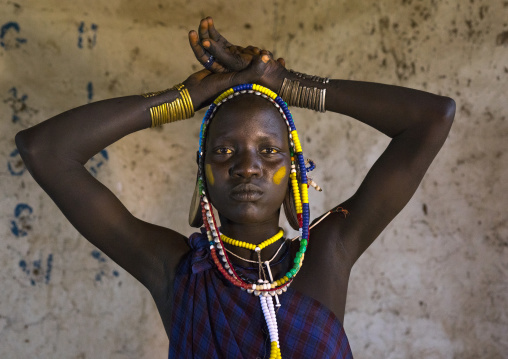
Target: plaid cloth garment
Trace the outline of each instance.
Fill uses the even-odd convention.
[[[174,284],[174,306],[170,341],[169,358],[268,358],[270,347],[268,331],[258,298],[235,287],[222,277],[209,256],[209,244],[205,234],[195,233],[188,239],[192,250],[179,267]],[[341,323],[332,312],[317,301],[290,289],[279,297],[282,306],[277,313],[277,317],[282,357],[287,358],[353,358],[347,337]]]

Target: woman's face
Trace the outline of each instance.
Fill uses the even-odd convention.
[[[291,169],[287,126],[275,106],[266,100],[254,95],[240,95],[221,106],[214,117],[208,130],[205,159],[205,173],[209,198],[220,214],[221,220],[226,219],[232,222],[248,224],[259,223],[278,218],[281,205],[287,190],[289,174]]]

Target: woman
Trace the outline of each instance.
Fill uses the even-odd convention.
[[[197,58],[206,68],[188,77],[182,84],[164,92],[106,100],[73,109],[17,134],[16,143],[29,171],[81,234],[142,283],[152,294],[170,340],[170,357],[262,357],[266,355],[292,357],[352,357],[342,325],[350,270],[360,256],[411,198],[431,162],[445,141],[454,117],[455,105],[451,99],[415,90],[386,85],[311,77],[286,70],[283,59],[274,60],[269,52],[253,47],[232,46],[218,33],[211,18],[201,20],[198,32],[189,32],[190,44]],[[127,134],[164,122],[192,116],[193,112],[210,104],[214,98],[231,87],[248,83],[261,84],[270,97],[251,94],[231,95],[215,102],[220,106],[207,112],[198,160],[200,185],[196,201],[203,205],[191,207],[190,222],[195,225],[203,218],[207,233],[193,235],[188,239],[175,231],[136,219],[110,191],[89,174],[83,166],[90,157]],[[390,144],[373,166],[354,195],[316,222],[308,237],[308,221],[303,210],[306,167],[313,164],[302,164],[295,131],[283,121],[291,115],[281,110],[281,103],[269,90],[279,92],[289,104],[348,115],[373,127],[392,138]],[[283,201],[289,222],[303,228],[301,241],[282,240],[279,233],[279,212]],[[215,228],[210,201],[218,211],[221,224],[220,232]],[[290,201],[296,202],[300,217],[291,212]],[[263,298],[271,284],[279,290]],[[289,186],[295,178],[299,183],[294,187]],[[277,313],[272,309],[280,302]],[[242,87],[233,92],[248,91]]]

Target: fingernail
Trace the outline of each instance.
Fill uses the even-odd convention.
[[[210,42],[205,40],[206,41],[202,41],[204,42],[202,43],[204,47],[208,47],[206,48],[210,47]]]
[[[263,55],[261,59],[264,63],[267,63],[269,60],[269,56],[267,55]]]

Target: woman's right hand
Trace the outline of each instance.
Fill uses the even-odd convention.
[[[199,71],[189,76],[183,83],[187,87],[191,97],[194,108],[196,111],[210,104],[222,92],[234,86],[247,83],[256,83],[269,88],[274,91],[278,91],[282,82],[284,77],[280,76],[275,76],[272,74],[281,72],[278,68],[274,67],[274,60],[264,53],[263,55],[254,56],[249,66],[244,70],[237,72],[232,72],[214,73],[205,69]]]

